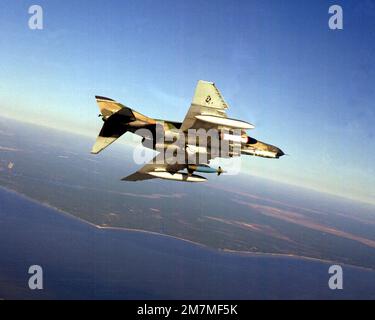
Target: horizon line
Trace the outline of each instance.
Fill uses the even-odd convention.
[[[360,199],[356,197],[352,197],[342,194],[319,189],[313,186],[305,185],[277,180],[272,178],[261,175],[257,175],[246,171],[241,171],[241,173],[251,176],[263,179],[277,183],[287,185],[293,187],[301,188],[318,193],[341,198],[350,201],[359,203],[359,204],[375,206],[375,202],[371,202],[370,200]],[[87,133],[80,131],[76,131],[68,128],[62,127],[57,127],[43,123],[38,122],[34,122],[24,119],[17,118],[7,115],[1,115],[0,118],[7,119],[22,123],[41,127],[50,129],[61,132],[67,133],[84,137],[89,138],[93,137],[87,132]],[[125,143],[120,143],[125,146],[130,147],[130,145]]]

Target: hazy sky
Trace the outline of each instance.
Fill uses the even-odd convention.
[[[117,100],[151,117],[182,120],[190,104],[197,80],[201,79],[215,82],[230,106],[229,115],[255,123],[256,127],[251,133],[254,137],[281,147],[289,156],[277,161],[250,157],[243,162],[246,171],[269,178],[375,203],[375,145],[374,141],[375,105],[375,1],[219,1],[156,1],[88,1],[80,0],[20,1],[2,0],[0,14],[0,102],[1,114],[50,126],[96,135],[100,125],[94,95],[104,95]],[[344,11],[344,31],[333,31],[328,28],[328,7],[333,4],[341,4]],[[44,31],[33,31],[28,28],[28,7],[33,4],[40,4],[44,10]]]

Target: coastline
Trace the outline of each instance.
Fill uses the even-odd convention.
[[[86,225],[95,229],[95,230],[127,232],[134,233],[141,233],[147,235],[165,238],[183,242],[211,252],[227,255],[234,255],[244,257],[276,258],[287,259],[300,260],[308,262],[314,262],[328,265],[337,264],[347,267],[363,271],[375,272],[375,269],[329,260],[291,254],[273,253],[259,252],[239,251],[227,249],[214,248],[203,244],[186,239],[177,237],[172,235],[164,234],[156,232],[139,229],[135,229],[118,227],[103,227],[87,221],[59,208],[52,206],[47,203],[42,203],[16,190],[0,185],[0,190],[6,193],[13,194],[26,200],[36,205],[44,207],[54,211],[66,217],[75,221]]]

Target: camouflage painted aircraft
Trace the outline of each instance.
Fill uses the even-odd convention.
[[[142,142],[144,146],[158,151],[163,150],[153,160],[136,172],[122,179],[126,181],[137,181],[157,178],[188,182],[198,182],[207,181],[205,177],[194,174],[195,172],[220,174],[224,172],[221,167],[213,168],[208,164],[211,159],[218,157],[227,158],[245,155],[251,155],[260,157],[277,159],[284,155],[282,150],[274,146],[257,140],[247,135],[246,130],[253,129],[253,125],[244,121],[228,118],[226,112],[228,105],[214,83],[199,80],[191,106],[183,122],[175,122],[150,118],[111,99],[99,96],[95,96],[101,113],[100,116],[104,122],[103,126],[91,152],[97,154],[114,142],[126,132],[130,132],[142,136]],[[181,149],[188,155],[183,162],[172,163],[165,158],[167,148],[180,137],[185,138]],[[225,153],[223,147],[214,143],[208,138],[205,146],[197,145],[196,136],[192,142],[188,133],[193,129],[213,133],[215,139],[226,142]],[[157,141],[156,134],[158,129],[162,130],[165,136],[170,138]],[[208,162],[200,163],[199,160],[203,152]],[[191,161],[192,155],[195,160]]]

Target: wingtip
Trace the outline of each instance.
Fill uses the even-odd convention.
[[[96,144],[92,147],[92,148],[90,152],[90,153],[95,155],[98,154],[101,150],[102,152],[102,149],[97,147]]]
[[[197,82],[201,83],[205,83],[208,84],[215,85],[215,83],[211,81],[203,80],[202,79]]]

